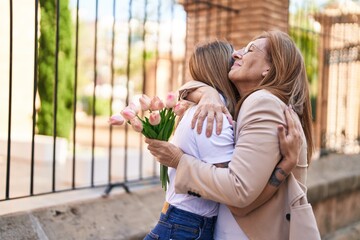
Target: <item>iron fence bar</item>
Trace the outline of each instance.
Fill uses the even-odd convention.
[[[10,194],[10,178],[11,150],[11,124],[12,110],[11,112],[12,106],[12,69],[13,39],[13,4],[12,0],[10,0],[9,4],[10,24],[10,29],[9,58],[9,100],[8,121],[8,131],[7,142],[7,160],[6,181],[6,193],[5,198],[9,200]]]
[[[35,195],[28,196],[30,195],[26,195],[14,197],[7,199],[0,199],[0,203],[1,202],[8,200],[17,200],[32,197],[42,196],[57,193],[62,193],[71,191],[75,191],[73,189],[69,188],[67,189],[62,189],[55,191],[57,192],[51,191],[44,192],[33,194]],[[89,187],[87,186],[82,186],[84,187],[79,187],[75,190],[80,190],[89,189]],[[92,187],[95,188],[105,187],[105,185],[99,185],[97,186]]]
[[[334,131],[336,140],[335,141],[335,146],[337,145],[337,141],[339,132],[338,131],[338,127],[341,123],[339,118],[340,114],[339,112],[341,105],[342,100],[340,103],[341,97],[341,90],[340,79],[342,79],[341,83],[343,84],[343,79],[340,77],[345,77],[341,75],[344,68],[340,60],[337,64],[336,62],[337,67],[336,86],[336,107],[333,109],[336,109],[335,114],[335,118]],[[342,37],[345,41],[346,37],[344,34],[344,26],[342,23],[341,28],[342,32],[343,32]],[[342,59],[344,55],[344,51],[342,50],[340,51],[339,52],[339,58]],[[340,21],[342,18],[342,16],[340,16]],[[340,151],[342,147],[340,144]]]
[[[186,27],[185,32],[185,52],[183,60],[182,77],[182,84],[184,84],[185,83],[185,79],[187,67],[186,65],[187,61],[187,50],[188,42],[187,44],[188,28],[188,21],[187,12],[186,15],[186,20],[185,29]],[[185,5],[188,4],[188,0],[185,0]]]
[[[37,82],[38,52],[38,0],[35,0],[35,16],[34,23],[35,27],[34,36],[34,82],[33,97],[32,126],[32,130],[31,151],[31,156],[30,177],[30,195],[33,195],[34,181],[34,163],[35,165],[34,156],[35,145],[34,141],[36,120],[36,102],[37,86]]]
[[[157,46],[155,50],[155,73],[154,80],[154,93],[156,96],[157,77],[157,73],[159,58],[159,54],[160,40],[159,42],[160,37],[160,33],[161,15],[161,6],[162,8],[161,0],[158,0],[157,11],[157,30],[156,34],[157,38]],[[156,174],[156,167],[157,163],[155,159],[153,161],[153,175],[155,178]]]
[[[348,89],[349,75],[349,61],[345,61],[342,65],[345,65],[343,66],[345,74],[344,72],[344,75],[346,76],[342,76],[343,80],[344,90],[345,92],[349,93]],[[348,120],[348,111],[346,111],[348,103],[348,94],[345,94],[344,98],[343,96],[342,107],[343,108],[340,108],[346,110],[341,114],[344,114],[345,122],[347,118]],[[340,134],[344,136],[344,141],[345,142],[341,143],[341,150],[343,151],[348,139],[347,135],[346,126],[344,126],[346,125],[342,126],[341,132]],[[346,50],[345,49],[342,51],[346,53],[344,54],[348,56],[344,58],[350,59],[351,57],[350,49]],[[344,39],[346,39],[347,33],[345,30],[346,30],[346,26],[343,25],[343,29],[342,34]],[[337,109],[337,111],[340,111],[340,109]]]
[[[96,96],[97,76],[97,41],[98,21],[98,0],[96,0],[95,15],[95,24],[94,45],[94,61],[93,65],[94,69],[94,78],[93,95],[92,116],[92,148],[91,153],[92,151],[91,160],[91,187],[94,187],[94,173],[95,167],[94,169],[95,159],[95,131],[96,111]]]
[[[158,178],[153,176],[154,177],[150,177],[144,178],[141,180],[127,180],[129,181],[116,183],[106,185],[106,187],[104,193],[103,192],[102,197],[108,197],[108,196],[113,188],[118,187],[122,187],[125,191],[127,193],[131,193],[130,188],[131,186],[144,185],[146,185],[143,183],[147,183],[150,185],[159,184],[160,182]],[[97,185],[96,187],[98,187]]]
[[[161,0],[158,0],[157,11],[157,33],[156,31],[157,39],[157,46],[155,50],[155,74],[154,89],[154,93],[156,96],[157,76],[157,71],[159,58],[159,54],[160,40],[159,42],[160,37],[160,33],[161,15],[161,6],[162,8]],[[156,162],[153,163],[156,164]]]
[[[114,67],[114,53],[115,37],[115,33],[116,13],[116,0],[113,0],[113,4],[112,9],[113,7],[113,14],[112,33],[111,52],[111,81],[111,87],[112,91],[110,97],[110,117],[113,113],[112,106],[113,102],[113,98],[114,80],[114,76],[115,72]],[[113,131],[113,126],[109,124],[109,145],[108,152],[109,156],[108,163],[109,167],[108,168],[108,184],[110,184],[112,180],[111,178],[112,162],[112,151]]]
[[[78,45],[79,35],[79,4],[80,4],[79,0],[77,0],[76,7],[76,19],[75,40],[75,59],[74,80],[74,95],[73,116],[73,132],[72,157],[72,189],[75,189],[76,166],[76,127],[77,123],[76,118],[77,104],[77,97],[78,77],[78,56],[79,48],[78,50],[79,44]]]
[[[145,0],[144,3],[144,10],[143,29],[142,39],[143,43],[143,52],[142,73],[143,77],[142,82],[142,93],[145,93],[146,89],[147,76],[146,71],[146,55],[147,51],[146,46],[146,28],[147,16],[148,0]],[[141,180],[143,177],[142,171],[143,169],[143,135],[141,134],[139,134],[140,141],[139,152],[139,179]]]
[[[59,45],[59,29],[60,9],[60,0],[56,0],[56,36],[55,57],[55,73],[54,80],[55,78],[54,91],[54,96],[53,94],[54,100],[54,104],[53,109],[54,113],[53,124],[54,125],[53,130],[53,159],[52,178],[52,191],[56,192],[55,191],[56,179],[56,145],[57,125],[57,107],[58,101],[57,103],[58,91],[58,77]]]
[[[169,42],[170,48],[169,53],[170,63],[170,67],[169,84],[169,91],[172,91],[174,88],[174,69],[173,52],[173,28],[174,10],[174,0],[171,0],[171,10],[170,8],[171,14],[171,28]]]
[[[137,180],[128,180],[125,184],[124,182],[120,182],[115,184],[104,184],[94,185],[91,189],[102,188],[105,188],[104,192],[102,196],[106,196],[111,192],[112,188],[119,186],[122,186],[127,193],[131,193],[130,188],[132,186],[145,185],[147,182],[150,186],[151,185],[159,184],[160,183],[158,178],[153,176],[149,177],[146,177],[141,180],[135,179]],[[90,189],[87,185],[86,186],[78,187],[76,189],[68,188],[64,189],[60,189],[54,192],[55,191],[50,191],[37,193],[32,195],[25,195],[13,197],[10,197],[6,199],[0,199],[0,203],[9,200],[17,200],[31,197],[35,197],[47,195],[57,193],[63,193],[72,191],[77,190],[81,190]]]
[[[141,180],[128,180],[126,184],[124,183],[123,182],[111,185],[105,184],[96,185],[92,187],[93,189],[98,188],[103,188],[107,189],[104,192],[103,196],[107,196],[110,192],[113,187],[119,186],[123,186],[124,190],[128,193],[130,193],[130,186],[145,185],[146,182],[150,185],[155,184],[159,184],[159,182],[158,178],[154,177],[146,177],[148,178],[144,178],[140,181]],[[38,193],[30,196],[26,195],[14,197],[7,199],[0,199],[0,202],[3,202],[7,200],[15,200],[27,198],[32,197],[42,196],[50,194],[58,193],[62,193],[71,191],[75,191],[73,189],[69,188],[67,189],[60,189],[55,192],[51,191]],[[89,187],[88,186],[84,186],[82,187],[77,187],[76,190],[82,190],[89,189]],[[111,190],[107,192],[108,188],[109,189]]]
[[[128,19],[128,40],[127,44],[128,44],[127,48],[128,48],[127,54],[127,58],[126,77],[126,86],[127,90],[126,97],[126,105],[130,104],[129,103],[129,91],[130,71],[130,64],[131,58],[130,60],[131,52],[131,45],[132,45],[131,41],[132,31],[131,27],[132,11],[132,0],[129,1],[128,14],[129,14]],[[128,180],[127,177],[127,173],[128,153],[128,126],[126,123],[125,128],[125,145],[124,154],[125,152],[124,161],[124,180],[125,184]]]

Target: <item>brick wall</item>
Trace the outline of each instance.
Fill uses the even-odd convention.
[[[194,0],[181,0],[180,2],[184,7],[187,13],[187,58],[188,58],[197,42],[209,40],[216,38],[222,40],[227,40],[233,44],[235,48],[241,48],[253,38],[263,31],[276,29],[288,32],[288,18],[289,0],[212,0],[208,1]]]

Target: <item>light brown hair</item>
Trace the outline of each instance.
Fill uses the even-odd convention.
[[[216,40],[211,42],[202,43],[196,46],[193,53],[190,58],[189,63],[189,68],[191,75],[194,80],[200,81],[209,85],[213,87],[222,94],[226,101],[226,106],[232,116],[234,116],[235,108],[236,103],[238,94],[236,89],[232,82],[228,78],[228,73],[232,65],[232,54],[234,50],[230,43],[223,41]]]
[[[280,99],[286,104],[291,105],[299,117],[304,131],[307,143],[307,157],[308,163],[310,163],[313,150],[312,125],[312,116],[308,83],[304,61],[300,51],[295,44],[289,35],[280,31],[269,31],[262,34],[256,39],[265,38],[268,40],[266,50],[269,57],[270,67],[268,74],[263,79],[258,87],[241,99],[239,107],[245,98],[253,92],[262,89],[269,91]]]

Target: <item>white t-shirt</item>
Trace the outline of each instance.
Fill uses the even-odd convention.
[[[215,164],[230,161],[234,150],[234,132],[232,127],[224,115],[223,118],[223,127],[220,135],[217,135],[214,128],[210,138],[205,136],[206,119],[204,123],[202,133],[198,134],[195,129],[191,129],[191,120],[196,110],[197,106],[193,106],[185,112],[175,131],[174,135],[171,142],[182,149],[185,153],[193,156],[205,162]],[[174,184],[176,172],[177,169],[169,168],[168,172],[169,176],[169,180],[168,189],[166,193],[166,201],[180,209],[194,213],[203,216],[210,217],[218,215],[218,218],[216,224],[214,238],[217,240],[231,240],[235,239],[240,240],[246,240],[248,239],[237,223],[230,211],[225,205],[213,201],[200,198],[186,194],[175,194]]]
[[[204,122],[204,128],[201,134],[197,134],[196,129],[191,129],[191,120],[198,106],[193,106],[187,110],[179,123],[171,140],[172,143],[181,148],[184,153],[194,156],[196,158],[208,163],[215,164],[230,161],[234,148],[234,136],[232,127],[224,115],[223,118],[223,127],[220,135],[216,134],[215,129],[210,138],[206,137],[205,131],[206,123],[206,119]],[[166,201],[175,206],[183,210],[207,217],[212,217],[218,215],[218,211],[219,203],[187,194],[176,194],[174,188],[176,169],[170,168],[168,169],[169,179],[168,189],[166,193]]]
[[[248,238],[247,237],[238,224],[227,206],[223,204],[220,204],[219,210],[218,217],[215,228],[214,237],[215,240],[248,240]]]

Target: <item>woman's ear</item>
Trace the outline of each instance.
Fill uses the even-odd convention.
[[[271,68],[267,68],[266,70],[261,73],[263,74],[261,74],[263,78],[267,75],[270,69]]]

